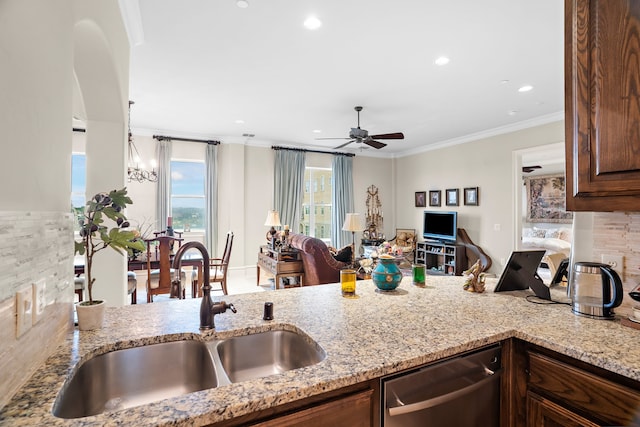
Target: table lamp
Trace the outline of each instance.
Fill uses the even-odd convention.
[[[270,236],[271,242],[271,248],[275,250],[275,244],[274,246],[275,239],[274,239],[276,232],[275,226],[281,226],[279,215],[278,211],[274,210],[269,210],[267,217],[265,221],[265,226],[271,226],[271,227],[268,233],[271,237]]]
[[[360,219],[360,215],[357,213],[346,213],[345,221],[342,229],[346,231],[352,231],[352,254],[351,258],[352,264],[355,268],[355,232],[363,230]]]

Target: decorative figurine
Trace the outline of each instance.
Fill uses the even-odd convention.
[[[478,259],[468,270],[464,271],[462,275],[466,278],[463,289],[471,292],[481,293],[485,291],[485,284],[486,274],[482,272],[482,267]]]

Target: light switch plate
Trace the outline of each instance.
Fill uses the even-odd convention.
[[[33,318],[32,323],[35,324],[43,317],[46,305],[46,283],[45,279],[41,279],[33,284],[33,302],[34,300]]]
[[[30,329],[32,325],[33,295],[32,286],[28,286],[19,290],[16,294],[16,311],[17,315],[16,330],[16,337],[18,338]]]

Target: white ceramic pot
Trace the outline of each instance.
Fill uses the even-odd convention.
[[[101,329],[103,326],[105,306],[106,307],[105,301],[94,301],[94,304],[89,304],[87,300],[76,304],[76,309],[77,313],[79,330],[90,330]]]

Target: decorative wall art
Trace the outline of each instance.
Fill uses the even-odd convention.
[[[429,191],[429,206],[441,206],[441,191],[439,190],[431,190],[433,191]]]
[[[426,207],[426,192],[422,191],[424,192],[415,192],[415,207]]]
[[[457,189],[447,189],[446,192],[446,205],[449,206],[458,206],[459,204],[459,190]]]
[[[375,185],[372,185],[367,188],[366,210],[366,229],[369,233],[371,239],[383,236],[383,215],[381,202],[378,194],[379,190]]]
[[[526,218],[527,222],[566,223],[572,223],[574,213],[566,211],[565,190],[565,178],[563,174],[555,174],[540,176],[524,177],[526,190],[527,208],[527,213]]]
[[[464,188],[464,205],[477,206],[479,205],[479,196],[478,187],[470,187],[468,188]]]

